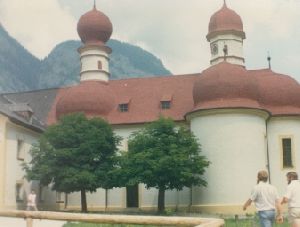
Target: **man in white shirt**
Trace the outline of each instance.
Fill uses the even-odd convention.
[[[276,188],[268,183],[268,172],[263,170],[264,171],[259,171],[257,177],[257,184],[252,190],[250,198],[246,201],[243,207],[244,212],[246,210],[248,206],[250,206],[252,202],[254,202],[259,215],[260,222],[260,226],[263,227],[272,227],[273,224],[275,220],[275,216],[276,214],[275,210],[277,210],[277,220],[282,223],[283,218],[281,214],[280,197],[279,199],[278,193]]]
[[[281,203],[284,204],[284,203],[288,203],[289,222],[291,223],[293,227],[299,227],[300,225],[300,198],[300,182],[298,179],[298,174],[295,172],[290,172],[286,175],[288,183],[286,193],[283,198]]]
[[[29,195],[28,194],[27,201],[27,209],[25,210],[29,211],[32,210],[36,211],[38,210],[36,204],[36,195],[34,190],[33,189]]]

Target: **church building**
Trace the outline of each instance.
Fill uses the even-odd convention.
[[[113,26],[109,18],[95,7],[80,18],[77,28],[82,45],[78,50],[81,62],[80,83],[74,86],[0,95],[1,108],[0,115],[0,208],[22,208],[24,194],[29,193],[29,186],[38,190],[40,209],[80,209],[80,193],[64,194],[52,192],[47,188],[39,187],[38,182],[27,182],[23,179],[21,163],[24,159],[29,161],[28,152],[30,146],[48,125],[56,123],[61,116],[76,112],[82,112],[89,117],[102,117],[110,123],[115,133],[123,138],[121,149],[127,150],[127,140],[131,133],[143,128],[146,124],[157,120],[160,115],[170,117],[179,124],[187,125],[199,140],[203,153],[211,163],[204,174],[209,186],[188,188],[181,191],[166,191],[166,206],[210,213],[242,213],[242,203],[249,198],[251,189],[256,182],[257,171],[265,169],[269,171],[271,183],[276,186],[281,194],[286,190],[285,174],[289,171],[299,171],[300,148],[300,85],[291,77],[274,72],[269,68],[253,70],[246,69],[243,47],[246,37],[241,17],[233,10],[228,7],[225,0],[223,6],[211,16],[206,37],[211,50],[210,67],[196,74],[114,80],[110,80],[109,63],[109,56],[112,51],[106,44],[112,34]],[[157,189],[146,189],[143,184],[130,188],[117,188],[107,191],[99,188],[96,193],[87,195],[89,210],[104,210],[107,205],[107,210],[122,210],[130,208],[138,208],[144,210],[156,209],[158,193]]]

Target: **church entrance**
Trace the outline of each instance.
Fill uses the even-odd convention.
[[[130,186],[126,187],[126,192],[127,204],[127,208],[138,208],[139,206],[139,192],[138,188],[139,189],[138,185],[134,185],[136,186]]]

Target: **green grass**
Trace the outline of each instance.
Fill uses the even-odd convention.
[[[259,227],[259,223],[258,218],[254,217],[255,218],[244,219],[240,220],[228,219],[225,220],[225,227]],[[155,227],[154,225],[150,225],[144,226],[146,225],[134,225],[116,224],[112,225],[108,224],[100,224],[80,223],[73,223],[71,222],[66,224],[62,227]],[[287,227],[289,226],[287,222],[287,220],[285,223],[278,225],[274,225],[277,227]]]
[[[148,226],[140,225],[133,225],[125,224],[127,225],[123,224],[98,224],[82,223],[68,223],[63,226],[64,227],[157,227],[153,225],[146,225]],[[168,227],[170,227],[169,225]]]
[[[254,218],[252,219],[247,219],[239,220],[229,219],[225,220],[225,227],[260,227],[258,218]],[[289,225],[287,221],[286,221],[282,224],[276,224],[275,227],[289,227]]]

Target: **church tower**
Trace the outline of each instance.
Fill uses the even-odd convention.
[[[111,49],[107,46],[105,44],[109,39],[112,33],[113,28],[110,19],[102,12],[97,10],[95,4],[93,9],[82,16],[81,17],[78,23],[77,28],[78,33],[84,45],[80,48],[78,50],[80,54],[81,64],[81,81],[96,80],[101,81],[108,82],[110,74],[109,71],[109,54],[111,53]]]
[[[209,31],[207,37],[208,42],[210,42],[211,54],[211,59],[210,61],[211,65],[214,65],[224,61],[234,64],[240,65],[244,65],[245,62],[243,52],[243,41],[246,37],[245,33],[243,30],[243,23],[241,17],[234,11],[228,8],[225,0],[222,8],[211,16],[209,26]]]
[[[61,96],[56,105],[56,118],[58,119],[62,116],[70,113],[83,112],[88,117],[101,117],[105,119],[108,115],[115,107],[115,102],[116,98],[114,93],[109,84],[109,79],[110,75],[109,68],[109,55],[112,51],[106,44],[112,35],[113,27],[109,18],[102,12],[96,9],[94,4],[94,8],[90,11],[81,16],[77,26],[77,30],[83,45],[78,50],[81,62],[80,82],[78,85],[68,88]]]

